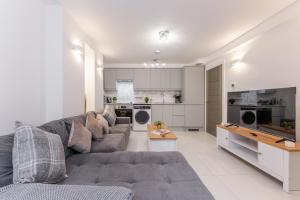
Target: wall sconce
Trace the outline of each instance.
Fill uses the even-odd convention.
[[[77,54],[81,56],[83,55],[83,47],[82,46],[78,44],[74,44],[72,47],[72,50]]]
[[[241,59],[236,59],[231,62],[231,66],[234,67],[241,63]]]

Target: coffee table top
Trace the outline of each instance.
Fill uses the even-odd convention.
[[[157,131],[157,127],[153,125],[148,125],[148,136],[150,140],[177,140],[177,138],[176,134],[175,134],[171,132],[164,135],[164,136],[153,133],[155,131]],[[162,128],[166,130],[171,130],[165,125],[163,125]]]

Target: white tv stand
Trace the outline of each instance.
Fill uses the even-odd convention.
[[[296,148],[289,148],[284,146],[284,143],[275,143],[281,138],[274,136],[258,131],[254,131],[250,129],[238,127],[226,127],[221,125],[217,127],[217,143],[218,147],[225,149],[258,168],[269,174],[282,182],[283,182],[283,190],[287,192],[289,191],[300,190],[300,143],[296,143]],[[252,135],[251,133],[258,135],[256,136]]]

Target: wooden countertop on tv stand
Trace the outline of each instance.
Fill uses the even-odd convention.
[[[217,125],[217,127],[222,128],[231,132],[232,133],[243,136],[250,139],[264,143],[281,149],[286,151],[293,152],[300,152],[300,142],[296,142],[296,146],[293,148],[286,147],[284,144],[284,142],[278,143],[275,142],[281,139],[283,139],[282,138],[265,133],[260,131],[254,130],[249,129],[241,127],[226,127],[221,125]],[[249,133],[254,133],[258,135],[256,136],[254,136]]]

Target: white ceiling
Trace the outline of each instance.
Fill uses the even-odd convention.
[[[149,61],[154,58],[153,51],[158,49],[161,50],[160,58],[163,62],[172,63],[189,63],[199,58],[205,57],[240,36],[279,11],[295,1],[296,0],[60,0],[76,21],[96,43],[102,53],[104,54],[106,63],[141,63]],[[159,42],[157,37],[159,30],[168,29],[171,33],[170,42],[166,44]]]

